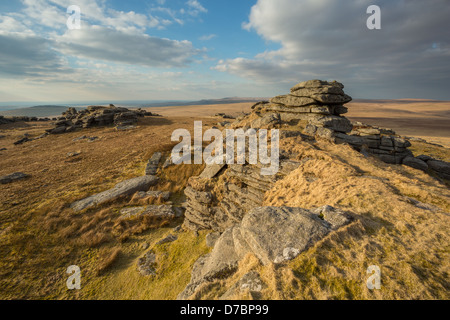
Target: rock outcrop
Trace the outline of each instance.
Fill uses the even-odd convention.
[[[350,134],[335,133],[331,138],[331,140],[337,143],[346,143],[348,144],[358,151],[364,151],[377,157],[384,162],[392,164],[402,164],[403,160],[404,159],[412,156],[411,151],[407,148],[411,146],[410,142],[398,136],[391,130],[366,125],[356,122]]]
[[[395,164],[402,164],[404,159],[413,155],[407,148],[411,146],[410,142],[396,135],[394,131],[367,125],[357,122],[352,124],[343,114],[348,113],[348,108],[344,105],[351,101],[351,97],[345,94],[343,84],[335,81],[331,82],[316,80],[310,80],[298,84],[291,88],[291,92],[287,95],[277,96],[267,101],[259,102],[252,107],[253,111],[250,115],[239,118],[233,123],[232,127],[273,128],[291,126],[297,129],[303,128],[303,133],[316,138],[325,139],[334,143],[344,143],[348,144],[358,151],[375,156],[386,163]]]
[[[291,260],[331,232],[349,223],[352,219],[345,213],[330,206],[326,206],[312,210],[306,210],[301,208],[283,207],[258,207],[252,210],[245,216],[240,224],[226,230],[216,242],[212,252],[198,259],[193,268],[191,281],[183,292],[179,295],[177,299],[187,299],[194,294],[197,288],[204,283],[228,277],[238,269],[238,262],[251,252],[265,265],[273,263],[278,264]]]
[[[187,198],[184,226],[189,229],[193,230],[210,229],[221,232],[234,225],[240,223],[245,214],[254,208],[262,205],[265,192],[269,190],[275,182],[281,179],[301,165],[301,162],[286,160],[282,160],[280,164],[280,168],[277,174],[272,176],[267,176],[261,175],[261,167],[257,165],[240,165],[236,164],[232,165],[213,165],[207,166],[202,174],[198,177],[191,178],[184,192]],[[223,179],[221,188],[215,188],[219,178]]]
[[[0,115],[0,125],[5,124],[19,122],[26,122],[45,121],[50,121],[50,119],[48,118],[29,117],[27,116],[17,116],[7,117]]]
[[[298,84],[292,88],[290,94],[274,97],[268,102],[262,102],[258,103],[253,106],[254,112],[261,117],[252,122],[251,127],[257,128],[269,125],[282,124],[287,124],[296,125],[300,121],[339,132],[349,132],[353,129],[350,121],[341,115],[348,111],[344,104],[349,102],[353,99],[344,93],[342,84],[338,82],[329,82],[317,80],[303,82]]]
[[[126,108],[110,105],[109,107],[101,106],[90,106],[85,109],[78,111],[74,108],[70,108],[65,112],[62,115],[55,123],[55,128],[47,130],[50,134],[59,134],[73,131],[77,128],[87,128],[99,126],[105,126],[114,125],[119,128],[126,128],[135,125],[138,121],[138,117],[151,116],[158,116],[142,109],[130,110]]]

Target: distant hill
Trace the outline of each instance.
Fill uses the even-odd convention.
[[[56,116],[60,115],[69,108],[67,106],[47,105],[40,106],[36,106],[32,107],[15,109],[15,110],[0,111],[0,115],[7,116],[18,116],[41,117],[45,117]]]
[[[227,97],[229,98],[217,99],[207,99],[196,101],[147,101],[149,102],[141,101],[119,101],[113,104],[119,107],[136,108],[165,107],[168,106],[181,106],[202,105],[223,104],[227,104],[251,102],[256,102],[264,100],[264,98],[255,98]],[[51,105],[41,105],[30,107],[13,109],[4,111],[0,110],[0,115],[7,116],[18,116],[41,117],[59,116],[69,108],[69,106]],[[90,105],[109,105],[104,103],[94,103],[90,104],[85,104],[85,106]],[[86,107],[78,105],[74,107],[78,110],[85,108]]]
[[[215,99],[206,99],[194,101],[165,101],[157,102],[141,103],[143,102],[138,103],[134,103],[128,104],[129,106],[145,108],[154,107],[182,106],[208,105],[241,103],[256,102],[254,103],[264,100],[269,100],[266,98],[248,97],[227,97],[229,98]]]

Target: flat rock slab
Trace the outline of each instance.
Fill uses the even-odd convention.
[[[0,177],[0,184],[5,184],[12,183],[10,182],[21,180],[30,177],[30,175],[19,172],[17,172],[15,173],[3,176]]]
[[[309,88],[320,88],[330,86],[334,86],[339,88],[341,89],[345,88],[343,84],[336,81],[329,82],[320,80],[308,80],[310,81],[306,81],[299,83],[290,89],[293,92],[300,89]]]
[[[157,198],[161,197],[162,200],[167,201],[168,201],[171,195],[171,192],[159,191],[147,191],[149,192],[139,191],[141,192],[137,192],[135,196],[138,198],[142,199],[147,198]]]
[[[139,191],[147,191],[149,188],[157,183],[159,179],[154,176],[142,176],[136,178],[130,179],[117,184],[114,188],[89,197],[79,201],[74,202],[71,206],[72,209],[77,212],[91,207],[122,196],[129,196]]]
[[[287,106],[295,107],[299,107],[311,105],[318,103],[314,99],[307,97],[299,97],[291,95],[283,95],[281,96],[277,96],[271,99],[270,102],[275,104],[279,104]]]
[[[201,174],[200,177],[201,178],[211,179],[215,177],[222,169],[225,165],[225,164],[215,164],[211,165],[208,165]]]
[[[177,214],[174,210],[172,206],[168,205],[148,205],[148,206],[125,208],[120,211],[122,215],[122,219],[134,218],[146,215],[158,217],[163,217],[172,218],[177,216]]]

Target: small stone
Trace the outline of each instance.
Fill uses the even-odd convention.
[[[158,245],[159,245],[172,242],[176,241],[179,238],[176,236],[171,234],[169,235],[156,243]]]
[[[82,140],[87,139],[87,136],[84,135],[82,136],[74,139],[71,141],[76,142]]]
[[[128,126],[116,126],[115,129],[117,131],[127,131],[132,130],[137,128],[138,127],[134,125],[130,125]]]
[[[180,232],[182,229],[182,225],[178,225],[177,227],[173,228],[173,232]]]
[[[170,155],[165,161],[163,165],[162,166],[163,169],[165,169],[171,166],[172,165],[173,165],[172,159]]]
[[[26,142],[32,141],[27,137],[23,137],[23,138],[15,142],[14,141],[14,145],[20,145]]]
[[[17,172],[15,173],[3,176],[0,177],[0,184],[7,184],[16,181],[24,179],[30,177],[30,175],[19,172]]]
[[[152,276],[156,275],[157,262],[157,258],[156,254],[152,251],[149,251],[140,258],[138,259],[137,264],[137,269],[142,276]]]
[[[76,152],[69,152],[68,154],[67,152],[67,157],[75,157],[81,154],[82,153]]]

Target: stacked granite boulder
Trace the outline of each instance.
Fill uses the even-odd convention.
[[[344,84],[335,81],[331,82],[319,80],[309,80],[298,84],[291,88],[290,94],[275,97],[267,101],[259,102],[252,107],[257,117],[250,124],[251,128],[274,127],[281,125],[290,125],[304,128],[303,133],[307,135],[325,139],[335,143],[347,143],[355,149],[362,152],[374,155],[386,163],[395,164],[402,164],[404,159],[413,155],[407,148],[411,146],[410,142],[397,136],[392,130],[375,127],[358,123],[353,123],[343,116],[349,110],[344,105],[353,99],[344,92]]]
[[[358,122],[355,123],[352,131],[348,135],[341,133],[336,133],[334,136],[334,142],[339,143],[347,143],[355,149],[364,153],[368,153],[376,156],[384,162],[392,164],[402,164],[404,159],[412,156],[412,152],[407,148],[412,145],[409,141],[398,136],[392,130],[366,125]]]
[[[261,102],[252,107],[263,119],[271,117],[275,119],[279,119],[280,123],[295,125],[302,121],[307,124],[314,125],[321,128],[327,128],[333,131],[346,133],[352,131],[352,126],[350,121],[341,115],[346,113],[348,110],[344,105],[353,99],[343,92],[344,85],[336,81],[330,82],[318,80],[309,80],[311,81],[302,82],[294,86],[289,94],[274,97],[268,102]],[[266,122],[257,118],[256,122]]]
[[[138,117],[151,116],[158,116],[142,109],[130,110],[126,108],[110,105],[109,107],[103,106],[90,106],[85,109],[78,111],[74,108],[70,108],[65,112],[62,115],[55,124],[55,128],[46,131],[52,134],[58,134],[66,132],[70,132],[78,128],[88,128],[92,127],[114,125],[118,127],[123,127],[135,125],[138,121]]]

